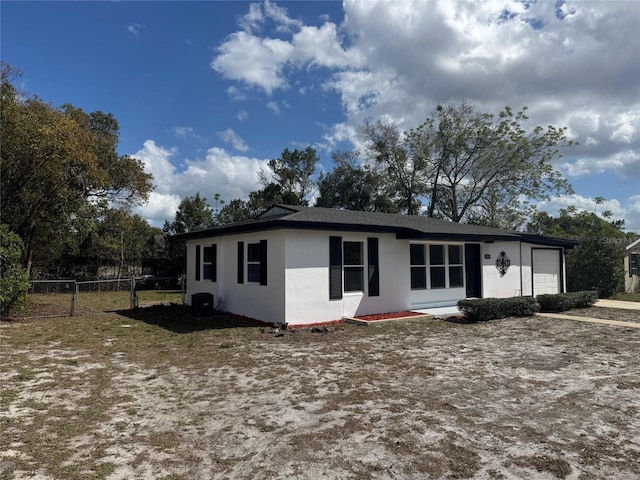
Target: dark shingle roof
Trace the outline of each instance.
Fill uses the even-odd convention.
[[[441,239],[487,241],[496,240],[515,241],[524,240],[528,242],[572,248],[577,242],[534,235],[482,226],[458,223],[421,216],[331,209],[329,208],[286,205],[275,205],[253,220],[180,235],[180,238],[196,238],[245,232],[285,228],[296,229],[321,229],[326,230],[395,233],[398,238],[411,239]]]

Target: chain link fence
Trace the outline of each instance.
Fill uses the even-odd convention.
[[[43,317],[78,316],[90,312],[126,310],[165,302],[183,304],[186,296],[186,283],[183,277],[135,277],[129,278],[83,281],[79,281],[68,279],[46,280],[31,280],[28,291],[29,307],[28,316]]]
[[[39,317],[49,317],[72,316],[79,315],[78,292],[77,282],[75,280],[63,279],[57,280],[41,280],[31,281],[27,293],[29,301],[30,312]]]

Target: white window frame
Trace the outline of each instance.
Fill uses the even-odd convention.
[[[412,285],[411,268],[424,268],[426,279],[424,288],[420,287],[410,287],[413,291],[428,290],[439,290],[448,289],[465,288],[466,279],[465,278],[465,271],[464,244],[454,243],[439,243],[417,242],[411,242],[410,245],[418,245],[424,247],[424,257],[425,265],[420,265],[411,263],[411,251],[410,254],[410,281]],[[434,287],[432,280],[432,269],[444,269],[444,286],[440,286]],[[432,263],[431,247],[440,246],[443,250],[443,263]],[[462,285],[451,286],[451,268],[461,269],[461,273]],[[455,247],[459,249],[461,263],[450,263],[450,247]]]
[[[365,249],[364,242],[359,240],[343,240],[342,245],[342,251],[343,259],[342,257],[343,269],[343,292],[346,294],[350,294],[365,293],[364,265],[365,253]],[[347,251],[346,244],[358,244],[360,252],[360,264],[347,264],[346,257]],[[347,271],[359,271],[361,288],[357,289],[347,289]]]
[[[212,245],[203,245],[202,248],[201,273],[202,271],[201,280],[211,281],[213,276],[213,259],[211,258],[207,262],[206,257],[206,252],[209,251],[209,255],[213,255],[213,249]],[[206,274],[206,268],[207,264],[210,268],[208,277]]]
[[[260,284],[260,242],[251,243],[247,242],[246,245],[246,274],[247,284]],[[250,276],[250,266],[255,266],[257,269],[257,279],[252,280]],[[250,251],[252,248],[250,247],[255,247],[257,256],[257,260],[251,260]]]

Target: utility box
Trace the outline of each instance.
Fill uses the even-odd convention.
[[[191,302],[193,316],[198,317],[209,317],[213,315],[214,311],[214,298],[213,294],[209,293],[197,293],[192,295],[192,304]]]

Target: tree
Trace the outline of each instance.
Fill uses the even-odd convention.
[[[166,221],[163,230],[166,234],[173,235],[180,234],[212,227],[215,222],[212,210],[207,202],[207,198],[201,197],[198,191],[195,196],[185,197],[180,203],[176,212],[173,222]]]
[[[420,197],[427,193],[427,184],[429,159],[422,155],[413,155],[412,143],[406,141],[405,136],[394,123],[379,121],[372,123],[365,123],[360,130],[360,134],[364,142],[366,157],[374,163],[380,170],[382,178],[386,178],[388,191],[396,193],[400,210],[410,215],[418,214],[421,206]]]
[[[282,152],[280,158],[269,160],[268,165],[271,172],[268,173],[263,170],[259,173],[264,189],[276,184],[278,192],[282,197],[291,201],[295,201],[295,204],[307,205],[309,196],[313,190],[314,184],[312,177],[315,172],[319,157],[314,149],[309,146],[303,151],[295,149],[292,151],[286,148]],[[273,181],[269,181],[269,177],[273,177]]]
[[[216,217],[217,225],[225,225],[240,222],[254,216],[252,209],[249,207],[248,202],[236,198],[232,200],[224,206]]]
[[[168,262],[167,271],[172,275],[176,275],[183,272],[186,264],[186,246],[184,242],[171,238],[175,235],[210,228],[215,225],[215,219],[212,210],[205,197],[201,197],[198,191],[195,196],[185,197],[180,203],[174,219],[172,222],[165,221],[163,232],[165,236],[166,257],[168,258]]]
[[[150,240],[156,232],[141,215],[132,215],[124,209],[112,209],[105,211],[99,220],[95,232],[91,237],[92,245],[88,252],[92,253],[95,267],[94,274],[100,277],[102,267],[109,266],[115,268],[115,274],[118,278],[141,271],[143,258],[147,255]]]
[[[0,158],[1,179],[0,206],[5,220],[13,231],[22,238],[25,248],[23,261],[29,274],[34,257],[47,257],[46,245],[48,240],[56,236],[62,238],[72,234],[71,225],[78,216],[90,211],[92,205],[111,202],[130,206],[145,200],[152,188],[151,175],[144,172],[142,161],[118,155],[115,149],[118,142],[118,124],[112,115],[99,112],[88,114],[70,105],[56,108],[35,97],[20,95],[12,84],[13,69],[3,64],[0,94],[2,115],[0,132],[3,142]]]
[[[624,283],[623,259],[624,247],[627,237],[623,231],[624,221],[620,220],[615,221],[609,220],[610,216],[609,212],[604,213],[604,218],[599,217],[595,212],[578,211],[575,207],[569,207],[561,210],[559,216],[555,218],[544,212],[537,213],[527,227],[532,233],[578,240],[580,244],[567,253],[567,286],[569,291],[596,290],[601,298],[610,297],[622,290]]]
[[[476,112],[475,107],[464,102],[457,105],[439,106],[429,120],[418,129],[424,129],[425,136],[433,140],[429,143],[430,153],[438,171],[438,176],[432,180],[432,195],[431,208],[445,218],[459,222],[471,216],[487,220],[493,226],[514,227],[500,224],[498,213],[507,211],[511,214],[523,209],[525,202],[550,198],[551,194],[573,193],[571,187],[561,174],[553,169],[551,161],[560,157],[559,147],[573,145],[565,136],[566,129],[549,126],[546,130],[537,125],[528,134],[521,124],[527,120],[526,107],[515,114],[508,106],[497,115]]]
[[[522,124],[527,121],[526,107],[515,114],[508,106],[497,115],[477,112],[473,105],[464,102],[438,107],[422,125],[402,134],[394,124],[379,122],[365,124],[361,129],[367,154],[388,178],[389,184],[402,199],[404,212],[417,213],[422,203],[426,203],[425,214],[432,217],[445,218],[455,222],[468,221],[506,228],[522,227],[524,213],[531,211],[531,201],[547,199],[552,195],[572,192],[570,185],[552,165],[552,161],[560,157],[560,148],[574,144],[565,137],[566,128],[536,126],[527,133]]]
[[[23,245],[19,236],[12,232],[6,224],[0,225],[0,315],[4,316],[10,314],[26,300],[26,293],[29,286],[28,274],[21,264]]]
[[[391,213],[398,213],[398,207],[384,190],[384,182],[380,173],[368,165],[359,163],[357,151],[348,151],[344,152],[335,152],[332,156],[334,167],[332,171],[326,174],[321,174],[318,180],[319,195],[314,206],[322,207],[346,209],[364,211],[375,211]]]
[[[301,202],[298,196],[292,192],[283,192],[282,187],[278,184],[270,182],[260,189],[256,191],[250,192],[248,200],[234,199],[228,204],[224,205],[215,219],[217,225],[223,225],[243,221],[257,216],[264,211],[275,204],[281,204],[300,205]]]
[[[258,173],[262,184],[262,188],[249,194],[248,200],[234,199],[222,208],[216,218],[217,224],[225,224],[239,222],[256,216],[275,204],[307,205],[314,185],[312,178],[319,160],[315,150],[308,146],[303,152],[296,149],[292,151],[285,148],[278,159],[273,159],[268,162],[269,170],[262,170]]]

